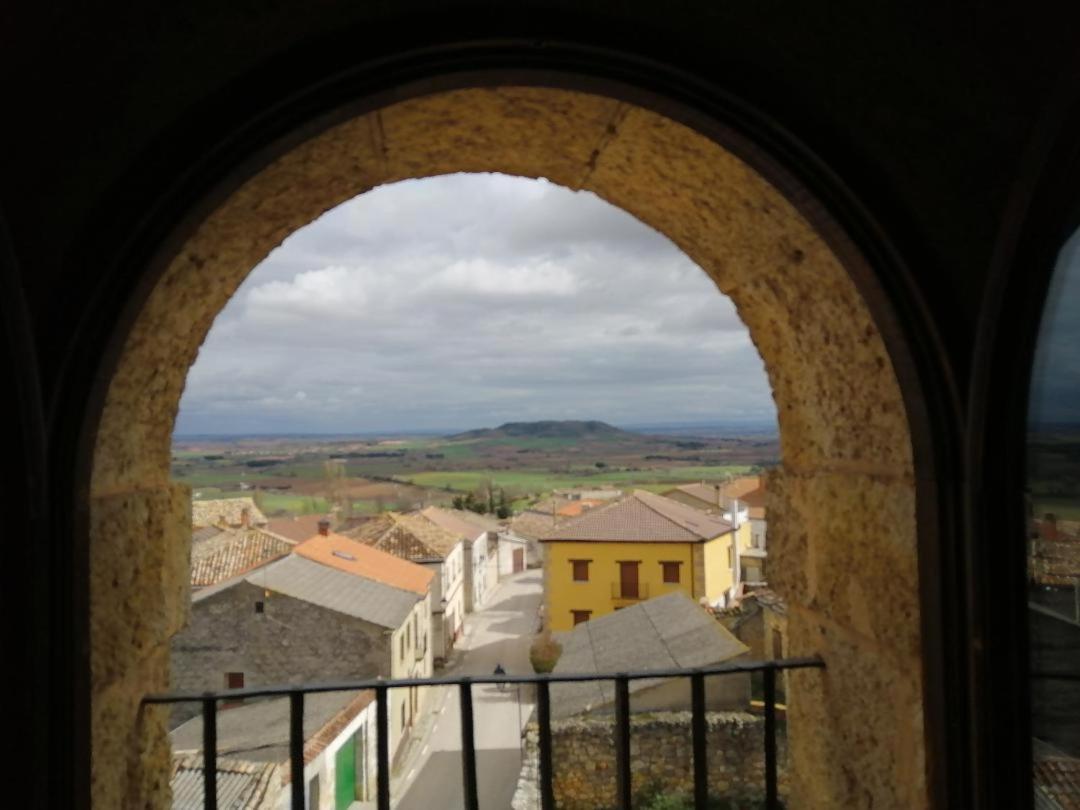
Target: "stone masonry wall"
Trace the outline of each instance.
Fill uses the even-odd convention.
[[[611,718],[576,717],[552,723],[555,798],[557,807],[567,810],[598,810],[615,806],[614,725]],[[665,712],[631,717],[631,750],[632,786],[636,804],[656,793],[691,796],[693,788],[691,722],[690,712]],[[708,713],[707,718],[707,745],[710,794],[732,800],[754,802],[764,798],[764,720],[746,713]],[[527,730],[524,764],[512,805],[513,810],[535,810],[539,807],[538,780],[537,727],[533,722]],[[786,739],[778,733],[778,755],[781,797],[786,795]]]

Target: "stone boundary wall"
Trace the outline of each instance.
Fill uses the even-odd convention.
[[[552,722],[555,804],[562,810],[598,810],[615,806],[614,718],[609,717],[578,717]],[[632,782],[636,808],[639,799],[655,793],[693,795],[691,712],[665,712],[631,717],[631,756]],[[707,744],[710,793],[730,800],[754,802],[764,799],[764,719],[745,713],[707,713]],[[512,804],[513,810],[536,810],[540,807],[538,785],[537,725],[533,721],[527,728],[523,766]],[[781,797],[787,796],[786,761],[786,737],[778,727],[778,760]]]

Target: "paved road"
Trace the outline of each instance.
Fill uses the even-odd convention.
[[[527,652],[537,624],[537,611],[541,598],[541,572],[527,571],[501,583],[485,608],[471,616],[459,661],[445,674],[490,674],[499,662],[511,674],[532,672]],[[394,788],[396,810],[455,810],[463,807],[459,702],[453,689],[443,689],[429,697],[435,715],[433,723]],[[532,696],[511,686],[501,693],[493,686],[473,686],[479,797],[482,810],[505,810],[509,807],[520,769],[520,730],[532,712]]]

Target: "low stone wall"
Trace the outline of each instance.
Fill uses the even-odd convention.
[[[598,810],[615,806],[614,718],[608,717],[576,717],[552,722],[555,797],[557,806],[563,810]],[[632,785],[636,807],[640,800],[655,793],[693,795],[691,724],[690,712],[665,712],[631,717],[631,753]],[[708,713],[707,718],[708,775],[711,794],[736,801],[758,801],[764,797],[764,732],[762,719],[746,713]],[[537,737],[536,723],[531,723],[527,729],[524,764],[512,805],[513,810],[535,810],[539,807]],[[781,797],[786,795],[786,739],[778,732],[778,754]]]

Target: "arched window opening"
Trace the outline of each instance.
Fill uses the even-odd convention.
[[[210,325],[251,269],[287,236],[348,199],[385,183],[460,172],[500,172],[525,177],[547,177],[555,186],[588,190],[667,237],[733,301],[760,354],[775,398],[780,429],[780,462],[767,481],[769,581],[786,599],[782,645],[788,655],[821,655],[828,670],[790,673],[785,680],[790,758],[790,793],[807,807],[875,806],[927,806],[913,456],[906,406],[889,351],[903,351],[892,319],[859,252],[797,180],[728,130],[698,130],[617,98],[544,88],[503,87],[455,90],[404,100],[317,133],[233,189],[174,253],[139,311],[112,376],[98,427],[91,495],[91,625],[95,804],[163,805],[169,748],[164,713],[141,705],[142,696],[168,688],[170,640],[187,624],[192,505],[187,487],[171,481],[171,439],[184,381]],[[602,561],[618,574],[608,599],[638,601],[664,568],[628,555]],[[355,550],[339,546],[332,526],[317,524],[311,555],[346,567],[364,564]],[[264,612],[242,611],[249,620],[275,620],[273,595],[283,584],[255,577],[251,590]],[[721,494],[713,520],[737,525],[754,519],[742,496]],[[409,645],[389,627],[389,648],[415,661],[417,633]],[[704,576],[692,557],[680,567],[680,579],[692,583]],[[323,470],[329,483],[348,477],[348,459]],[[487,547],[473,543],[474,557],[453,560],[453,571],[466,570]],[[739,576],[743,561],[720,552],[721,567]],[[465,613],[448,608],[454,637],[461,638]],[[411,717],[419,698],[414,692],[401,708]],[[604,566],[594,558],[588,568],[590,584]],[[639,508],[653,509],[655,493],[644,492]]]

